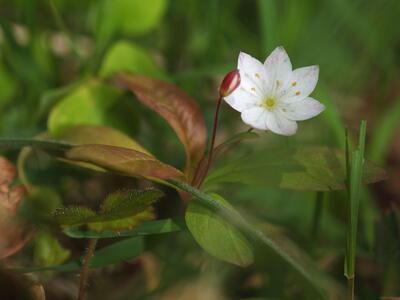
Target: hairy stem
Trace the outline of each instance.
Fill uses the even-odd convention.
[[[84,300],[86,296],[86,285],[89,274],[90,266],[90,261],[93,255],[98,239],[90,239],[88,243],[88,245],[86,253],[83,260],[83,264],[81,272],[80,277],[79,291],[78,300]]]

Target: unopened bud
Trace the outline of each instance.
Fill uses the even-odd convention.
[[[236,69],[229,72],[224,78],[220,86],[219,91],[221,97],[225,97],[229,95],[239,86],[241,81],[240,76],[239,70]]]

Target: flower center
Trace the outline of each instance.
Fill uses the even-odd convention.
[[[276,99],[273,97],[270,96],[266,97],[263,101],[262,106],[265,108],[269,110],[273,110],[271,109],[275,108],[276,104]]]

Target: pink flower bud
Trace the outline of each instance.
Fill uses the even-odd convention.
[[[219,91],[221,97],[225,97],[231,94],[240,84],[241,80],[239,70],[236,69],[229,72],[224,78],[220,86]]]

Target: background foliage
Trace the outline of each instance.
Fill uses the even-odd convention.
[[[328,146],[345,149],[344,128],[349,128],[350,144],[356,144],[360,119],[368,121],[366,157],[387,168],[389,180],[362,189],[360,202],[356,290],[359,299],[377,299],[384,296],[399,296],[400,264],[400,184],[399,180],[400,160],[400,92],[398,88],[400,64],[399,54],[400,28],[397,24],[400,11],[400,2],[396,0],[283,0],[198,0],[99,0],[0,0],[0,136],[5,137],[34,137],[46,131],[53,137],[67,137],[66,131],[76,125],[100,125],[120,130],[124,135],[118,137],[118,143],[132,149],[143,148],[160,160],[182,170],[185,166],[184,149],[168,124],[131,95],[123,92],[112,83],[119,72],[143,75],[176,83],[197,100],[210,132],[216,101],[218,84],[225,73],[235,67],[239,51],[247,52],[262,60],[279,44],[286,48],[295,67],[319,63],[321,73],[315,97],[326,105],[326,111],[315,119],[302,123],[296,136],[290,138],[259,132],[260,137],[247,140],[217,162],[216,168],[205,183],[206,188],[220,194],[233,206],[286,246],[288,252],[293,251],[307,267],[308,260],[298,253],[307,253],[331,281],[332,299],[344,287],[343,264],[346,239],[346,192],[340,191],[323,193],[283,190],[271,183],[268,187],[258,184],[264,177],[274,184],[273,176],[267,166],[258,177],[233,174],[229,161],[246,153],[254,153],[247,159],[257,165],[256,157],[275,155],[264,150],[268,147],[290,150],[302,146]],[[152,228],[156,232],[180,231],[176,233],[138,238],[134,228],[125,240],[101,239],[93,267],[107,266],[93,271],[89,296],[94,299],[177,299],[223,299],[315,299],[315,291],[272,251],[259,254],[255,263],[243,268],[224,263],[203,252],[180,222]],[[110,174],[96,173],[59,162],[35,150],[22,159],[25,171],[19,179],[30,188],[29,200],[20,213],[42,226],[51,222],[50,214],[59,206],[86,206],[96,212],[108,194],[118,189],[147,187],[148,182]],[[63,231],[47,225],[10,263],[4,262],[4,267],[31,266],[41,268],[57,264],[60,268],[33,274],[33,282],[42,282],[48,299],[73,299],[77,289],[75,274],[62,272],[76,270],[85,245],[82,240],[67,238],[79,236],[79,231]],[[182,205],[175,191],[166,189],[166,195],[154,205],[154,213],[159,219],[181,217]],[[236,133],[246,130],[237,113],[225,106],[219,123],[218,142],[222,142]],[[239,234],[229,239],[247,251],[247,241]],[[0,274],[0,286],[14,278],[5,271],[6,275]],[[219,234],[224,235],[225,225],[214,219]],[[12,161],[17,161],[17,152],[4,152]],[[94,131],[89,134],[95,143],[99,134]],[[134,137],[140,146],[125,137]],[[193,222],[208,222],[194,218]],[[237,181],[255,184],[249,186]]]

